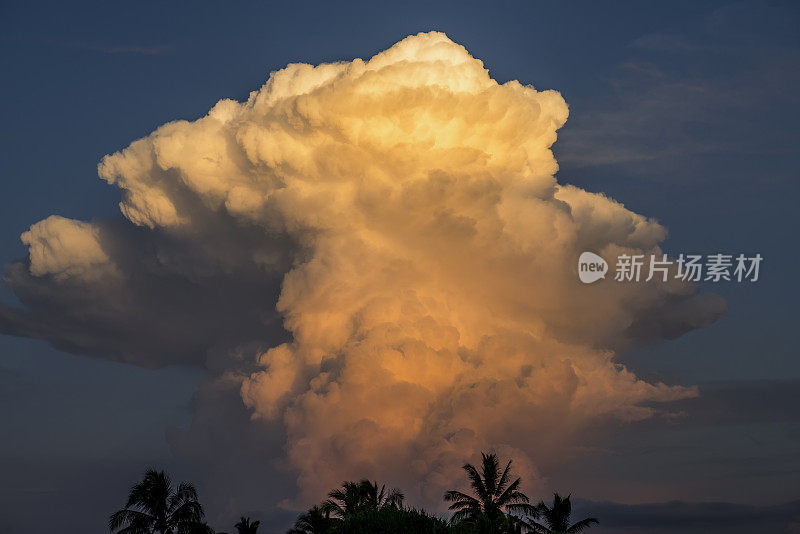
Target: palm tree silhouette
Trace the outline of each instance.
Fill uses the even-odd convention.
[[[518,490],[521,481],[520,477],[512,482],[510,468],[512,463],[510,459],[501,473],[497,454],[482,454],[482,464],[480,472],[476,467],[468,463],[462,467],[467,473],[475,497],[453,490],[445,492],[444,500],[452,503],[448,508],[454,511],[451,522],[469,521],[475,523],[489,523],[496,526],[505,524],[510,520],[515,521],[513,517],[507,518],[504,512],[516,512],[538,517],[538,512],[537,508],[529,504],[529,498],[523,493]]]
[[[587,518],[570,525],[571,506],[570,495],[563,499],[558,493],[554,493],[554,498],[552,506],[548,507],[544,502],[540,502],[537,506],[540,514],[544,521],[544,525],[534,521],[526,522],[526,526],[534,532],[542,534],[574,534],[579,533],[595,524],[600,522],[595,518]]]
[[[237,534],[256,534],[261,521],[253,521],[248,517],[241,517],[239,522],[234,525],[237,530]]]
[[[378,489],[377,482],[371,482],[364,478],[361,482],[344,481],[341,488],[331,491],[327,500],[322,503],[320,511],[331,516],[344,518],[363,511],[388,507],[401,508],[405,496],[397,489],[391,489],[387,494],[385,484]]]
[[[369,509],[376,509],[386,507],[401,508],[404,500],[404,494],[398,490],[393,488],[386,492],[386,486],[382,485],[379,490],[376,481],[371,482],[365,479],[360,482],[361,490],[364,495],[364,506]]]
[[[170,478],[165,472],[149,469],[142,480],[131,488],[125,508],[112,514],[109,519],[109,528],[112,532],[120,528],[117,534],[210,534],[214,532],[203,522],[204,512],[198,500],[198,495],[194,485],[182,481],[174,490]]]
[[[287,534],[322,534],[328,531],[334,520],[330,518],[328,513],[323,512],[319,506],[313,506],[311,509],[299,516],[292,529],[289,530]]]

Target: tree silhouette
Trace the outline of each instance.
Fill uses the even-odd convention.
[[[261,521],[253,521],[248,517],[241,517],[239,522],[234,525],[237,530],[237,534],[256,534]]]
[[[364,499],[363,506],[369,509],[377,509],[385,507],[398,508],[402,507],[404,499],[403,493],[398,490],[393,488],[386,492],[386,486],[382,485],[379,490],[376,481],[371,482],[365,479],[360,482],[361,490],[364,495]]]
[[[539,503],[537,507],[544,522],[544,525],[534,521],[526,522],[526,526],[536,533],[545,534],[574,534],[579,533],[595,524],[600,522],[595,518],[587,518],[570,525],[571,508],[570,495],[563,499],[558,493],[554,493],[554,498],[552,506],[548,507],[543,501]]]
[[[455,511],[450,521],[454,523],[465,521],[488,526],[490,531],[500,527],[506,528],[509,523],[517,522],[515,516],[506,516],[506,512],[526,514],[538,518],[537,508],[529,504],[529,498],[518,489],[521,482],[520,477],[512,482],[510,468],[512,463],[510,459],[501,473],[497,454],[482,454],[482,464],[480,472],[474,465],[467,463],[463,467],[467,474],[475,497],[452,489],[444,494],[444,500],[452,503],[448,509]]]
[[[109,519],[109,528],[112,532],[119,529],[118,534],[210,534],[214,532],[203,522],[204,512],[193,484],[182,482],[173,490],[171,479],[165,472],[149,469],[142,480],[131,488],[125,508],[112,514]]]
[[[351,515],[344,519],[338,519],[333,522],[330,528],[325,534],[430,534],[479,534],[473,530],[457,530],[448,526],[447,522],[438,517],[428,514],[422,510],[417,510],[412,508],[385,506],[378,508],[364,511]]]
[[[328,531],[335,519],[330,518],[328,513],[322,511],[319,506],[313,506],[311,509],[299,516],[293,528],[288,531],[288,534],[322,534]]]
[[[361,482],[344,481],[341,488],[331,491],[327,500],[322,503],[321,511],[330,516],[345,518],[360,512],[388,507],[400,508],[405,497],[399,490],[391,489],[387,494],[385,484],[378,489],[377,482],[371,482],[364,478]]]

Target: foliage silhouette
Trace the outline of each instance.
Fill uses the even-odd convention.
[[[234,525],[237,530],[237,534],[257,534],[258,528],[260,524],[260,521],[253,521],[248,517],[241,517],[239,522]]]
[[[529,498],[518,490],[522,479],[518,478],[511,482],[511,459],[502,471],[496,454],[482,454],[482,463],[480,471],[470,463],[466,464],[462,467],[467,473],[474,496],[455,490],[444,493],[444,500],[452,503],[448,508],[454,512],[450,522],[455,523],[464,522],[475,525],[480,532],[509,532],[520,531],[521,521],[515,514],[529,515],[534,518],[538,518],[538,508],[529,504]]]
[[[109,528],[112,532],[118,529],[118,534],[213,534],[213,530],[204,523],[204,511],[198,500],[198,493],[191,483],[182,482],[174,489],[170,478],[165,472],[151,469],[145,473],[143,480],[132,487],[124,509],[111,514],[109,521]]]
[[[587,518],[570,525],[571,508],[570,495],[563,499],[558,493],[554,493],[554,498],[552,506],[547,506],[543,501],[538,504],[537,508],[543,520],[544,524],[533,521],[526,522],[526,526],[533,532],[539,534],[576,534],[600,522],[595,518]]]
[[[293,528],[288,531],[288,534],[322,534],[327,533],[336,520],[329,517],[328,513],[323,512],[320,506],[313,506],[310,510],[300,515],[295,523]]]
[[[350,481],[343,482],[342,487],[330,492],[327,500],[322,503],[321,510],[324,514],[342,519],[361,512],[386,508],[401,508],[404,498],[403,493],[393,488],[387,493],[384,485],[378,489],[377,482],[371,482],[365,478],[357,483]]]
[[[446,521],[417,510],[391,507],[383,507],[363,511],[350,515],[344,519],[335,521],[327,534],[336,534],[367,533],[384,534],[447,534],[451,532]]]
[[[445,493],[444,498],[453,514],[449,522],[425,511],[405,507],[402,492],[363,478],[360,482],[347,481],[329,493],[327,499],[299,516],[289,534],[348,534],[355,533],[388,534],[577,534],[599,522],[590,517],[570,525],[571,505],[570,496],[563,498],[556,493],[551,507],[542,502],[535,506],[531,505],[527,496],[519,490],[521,478],[512,479],[510,459],[502,470],[497,455],[482,453],[482,462],[478,468],[470,464],[464,464],[473,495],[454,490]],[[166,472],[149,469],[142,480],[131,488],[125,507],[109,516],[109,529],[117,534],[215,534],[204,521],[204,512],[194,485],[183,482],[174,487]],[[260,522],[244,516],[234,526],[238,534],[257,534]]]

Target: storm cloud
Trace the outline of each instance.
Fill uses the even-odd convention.
[[[605,196],[556,182],[558,166],[550,149],[569,113],[561,94],[512,81],[500,85],[477,58],[440,32],[410,36],[372,58],[320,65],[292,64],[276,72],[244,102],[222,100],[199,120],[170,122],[99,163],[99,176],[122,191],[119,219],[85,222],[52,216],[21,235],[29,256],[8,266],[6,280],[24,307],[0,309],[1,332],[43,339],[64,350],[151,367],[180,363],[206,367],[215,377],[195,395],[195,422],[189,432],[169,431],[174,453],[230,476],[232,465],[246,466],[241,477],[279,471],[296,480],[298,491],[270,495],[285,507],[304,507],[343,479],[363,476],[392,481],[417,502],[438,503],[443,489],[459,477],[458,465],[489,447],[514,457],[531,485],[540,480],[536,465],[552,456],[591,420],[637,421],[669,408],[664,403],[697,396],[696,388],[643,381],[618,361],[622,351],[709,325],[725,312],[725,302],[684,282],[581,285],[575,274],[576,257],[586,249],[604,256],[659,253],[666,228]]]

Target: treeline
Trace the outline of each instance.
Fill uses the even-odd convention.
[[[531,504],[529,497],[520,491],[521,479],[512,476],[510,459],[503,468],[495,454],[482,454],[481,466],[463,465],[471,488],[469,494],[456,490],[447,491],[443,497],[452,513],[449,520],[404,505],[404,493],[365,479],[358,482],[348,481],[329,493],[327,499],[299,516],[289,534],[342,534],[349,533],[408,534],[422,533],[445,534],[572,534],[581,532],[599,521],[590,517],[571,524],[571,498],[554,494],[553,504]],[[162,471],[149,470],[141,482],[133,486],[124,509],[112,514],[109,520],[110,531],[121,534],[215,534],[205,522],[203,510],[193,484],[181,483],[174,489],[168,476]],[[257,534],[259,522],[243,517],[234,527],[238,534]]]

